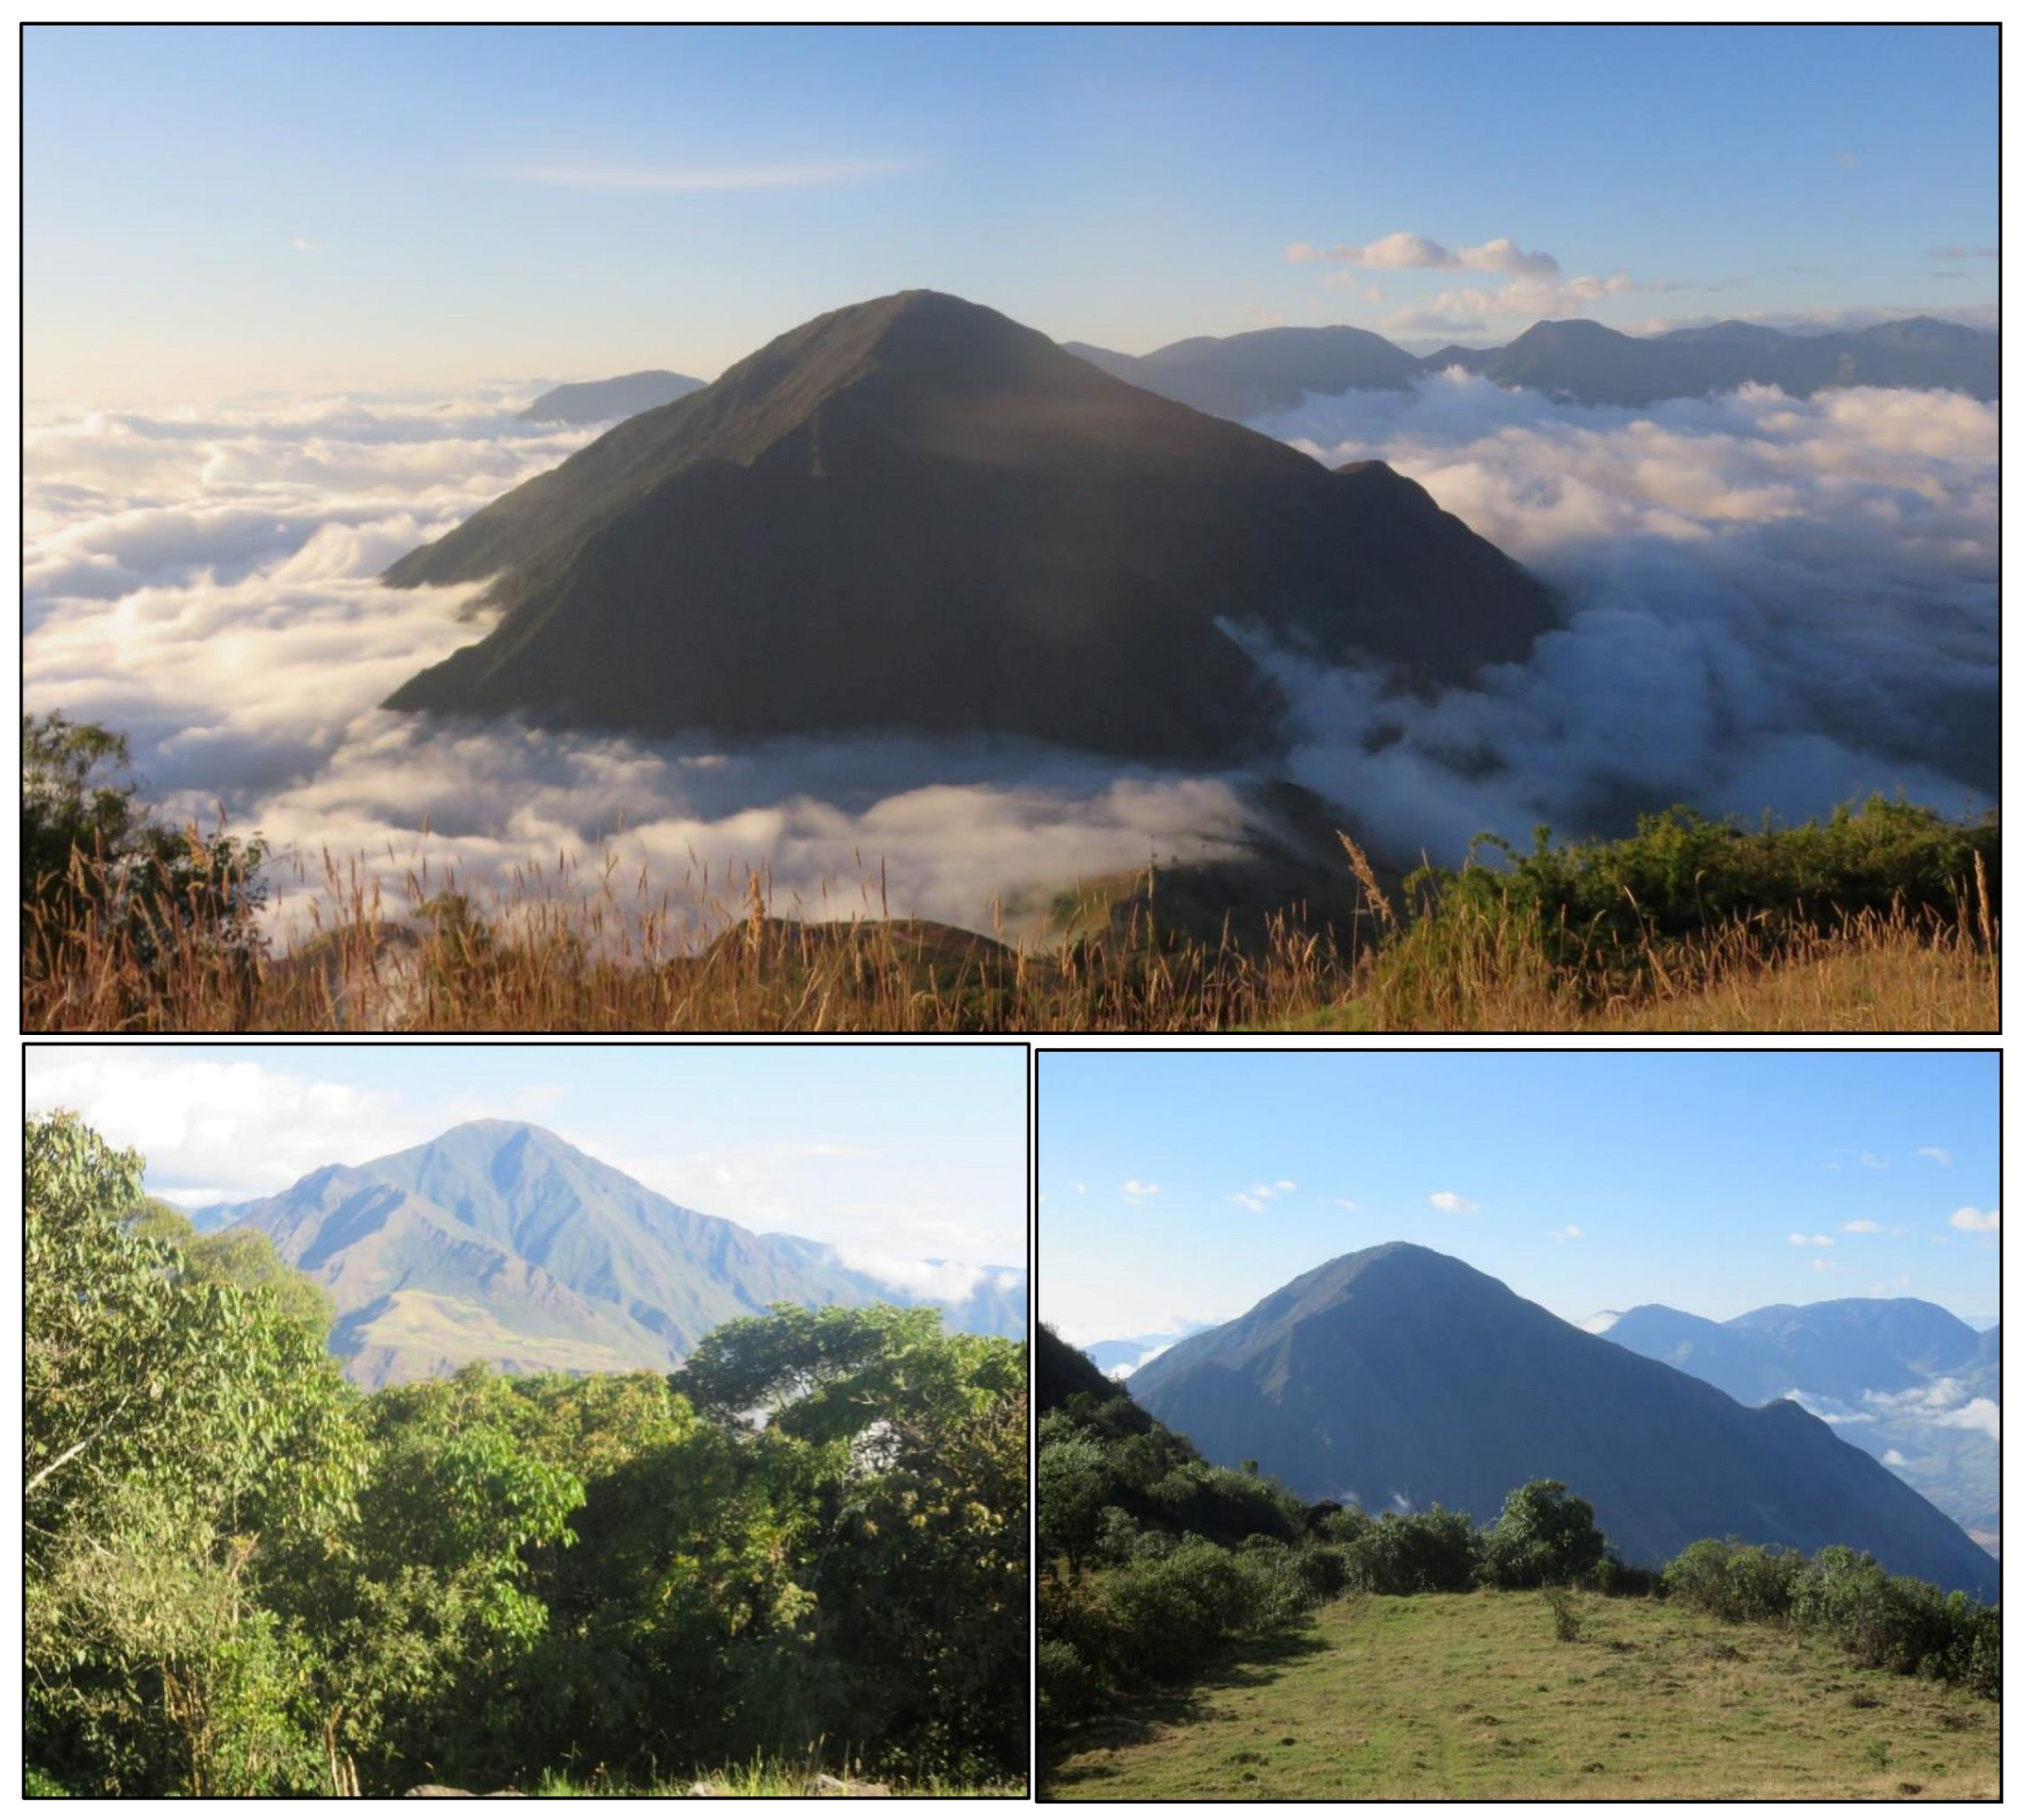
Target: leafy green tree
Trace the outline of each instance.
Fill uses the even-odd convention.
[[[1499,1516],[1484,1538],[1483,1575],[1492,1585],[1512,1588],[1568,1585],[1591,1576],[1603,1562],[1607,1540],[1596,1525],[1593,1507],[1560,1481],[1543,1479],[1518,1487],[1507,1495]]]
[[[180,942],[193,942],[249,967],[264,947],[254,919],[265,898],[260,872],[267,854],[262,842],[165,827],[141,802],[126,736],[92,723],[75,722],[59,712],[22,719],[22,879],[25,965],[47,965],[52,946],[93,928],[143,968],[159,967]]]
[[[349,1519],[364,1462],[352,1394],[324,1349],[322,1327],[298,1321],[268,1291],[193,1278],[174,1245],[130,1229],[141,1205],[142,1159],[111,1148],[70,1113],[58,1113],[25,1127],[24,1475],[27,1728],[30,1758],[67,1788],[123,1794],[275,1792],[293,1786],[307,1760],[300,1642],[260,1605],[262,1574],[274,1558],[338,1532]]]

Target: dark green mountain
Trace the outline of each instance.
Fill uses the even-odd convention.
[[[1510,388],[1532,389],[1569,403],[1641,408],[1668,398],[1703,396],[1752,383],[1776,385],[1794,397],[1845,385],[1953,390],[1988,401],[2000,396],[2000,342],[1997,335],[1922,316],[1857,331],[1807,336],[1733,321],[1636,338],[1586,320],[1541,322],[1500,348],[1448,346],[1418,359],[1367,331],[1346,327],[1259,331],[1224,338],[1192,338],[1139,358],[1073,342],[1063,346],[1111,374],[1204,409],[1241,420],[1295,408],[1307,395],[1404,388],[1415,375],[1461,366]]]
[[[1306,1497],[1353,1500],[1371,1510],[1439,1503],[1490,1522],[1510,1489],[1534,1478],[1560,1478],[1594,1504],[1599,1523],[1630,1561],[1658,1563],[1704,1535],[1814,1550],[1834,1542],[1870,1551],[1894,1570],[1995,1599],[1998,1565],[1953,1523],[1884,1468],[1789,1400],[1749,1410],[1708,1384],[1578,1329],[1459,1261],[1415,1245],[1387,1244],[1334,1261],[1293,1281],[1235,1321],[1183,1340],[1128,1380],[1135,1401],[1221,1464],[1250,1458]]]
[[[664,370],[649,370],[600,381],[564,384],[541,394],[517,415],[521,421],[581,425],[621,420],[671,402],[703,388],[705,381]]]
[[[266,1233],[283,1260],[326,1288],[338,1309],[330,1344],[357,1380],[372,1385],[432,1376],[478,1359],[511,1370],[670,1369],[712,1327],[783,1301],[805,1308],[918,1299],[846,1267],[829,1247],[783,1235],[762,1235],[678,1206],[535,1126],[483,1120],[456,1127],[431,1143],[361,1165],[320,1168],[282,1194],[198,1215],[200,1227],[244,1226]],[[1025,1272],[986,1272],[977,1310],[953,1311],[948,1324],[962,1327],[969,1311],[1007,1330],[1015,1295],[1025,1334]]]
[[[1520,659],[1554,618],[1547,591],[1411,482],[1371,463],[1334,475],[1287,446],[1114,379],[998,313],[938,293],[914,291],[830,313],[779,338],[699,392],[629,420],[386,572],[391,586],[490,580],[502,618],[489,636],[402,685],[390,707],[445,714],[525,713],[561,723],[752,737],[867,727],[1024,736],[1090,750],[1181,760],[1231,756],[1273,740],[1280,702],[1224,626],[1252,624],[1332,660],[1373,662],[1408,682],[1465,681],[1487,661]]]

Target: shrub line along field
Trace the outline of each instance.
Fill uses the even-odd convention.
[[[1995,1799],[2001,1710],[1964,1688],[1852,1666],[1830,1641],[1802,1631],[1726,1623],[1679,1603],[1572,1595],[1577,1637],[1562,1642],[1541,1594],[1482,1590],[1466,1594],[1346,1597],[1282,1637],[1237,1646],[1186,1691],[1150,1694],[1069,1731],[1043,1773],[1042,1797],[1083,1799],[1666,1798],[1684,1799]]]

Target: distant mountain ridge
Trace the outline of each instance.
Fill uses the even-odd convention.
[[[1134,1400],[1221,1464],[1250,1458],[1305,1496],[1354,1500],[1372,1510],[1439,1503],[1490,1522],[1511,1488],[1537,1478],[1560,1478],[1592,1502],[1601,1525],[1629,1561],[1659,1563],[1703,1535],[1816,1549],[1833,1542],[1870,1551],[1894,1570],[1995,1599],[1998,1565],[1950,1519],[1878,1463],[1792,1401],[1749,1410],[1708,1384],[1573,1327],[1457,1260],[1398,1243],[1336,1259],[1277,1291],[1236,1320],[1180,1341],[1128,1380]]]
[[[356,1380],[375,1385],[435,1375],[477,1359],[515,1371],[671,1369],[711,1328],[781,1302],[806,1307],[929,1301],[847,1267],[832,1247],[785,1235],[763,1235],[677,1205],[540,1127],[508,1121],[473,1121],[421,1145],[360,1165],[320,1168],[280,1194],[197,1214],[201,1228],[243,1225],[266,1232],[281,1258],[327,1288],[338,1308],[330,1344]],[[968,1298],[946,1313],[950,1327],[1025,1336],[1025,1269],[982,1267]]]
[[[517,414],[520,421],[582,425],[624,419],[671,402],[703,388],[705,381],[666,370],[648,370],[603,380],[563,384],[541,394]]]
[[[2000,1543],[2001,1491],[1996,1407],[2001,1398],[2000,1330],[1980,1333],[1941,1307],[1913,1298],[1865,1297],[1759,1309],[1719,1324],[1661,1305],[1638,1306],[1616,1318],[1605,1339],[1701,1378],[1749,1406],[1797,1394],[1844,1439],[1884,1463],[1995,1552]]]
[[[1135,357],[1075,342],[1063,347],[1118,377],[1215,414],[1244,420],[1297,408],[1309,395],[1337,395],[1351,390],[1404,390],[1415,377],[1458,366],[1512,389],[1531,389],[1568,404],[1642,408],[1669,398],[1704,396],[1751,384],[1773,385],[1798,398],[1840,386],[1951,389],[1989,402],[2000,396],[2000,338],[1990,333],[1923,316],[1846,332],[1798,334],[1734,321],[1634,338],[1586,319],[1539,322],[1501,348],[1448,347],[1416,358],[1369,331],[1347,327],[1251,331],[1223,338],[1197,337]]]

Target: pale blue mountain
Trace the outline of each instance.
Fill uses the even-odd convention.
[[[202,1230],[240,1224],[265,1231],[283,1259],[326,1287],[338,1309],[330,1344],[358,1382],[378,1384],[443,1374],[477,1360],[513,1371],[673,1369],[711,1328],[781,1302],[806,1308],[921,1302],[926,1298],[846,1267],[829,1247],[781,1235],[763,1235],[680,1206],[538,1127],[489,1119],[460,1126],[431,1142],[361,1165],[320,1168],[279,1194],[195,1215]],[[983,1270],[965,1299],[943,1307],[946,1325],[964,1330],[1025,1332],[1025,1272]]]
[[[1604,1336],[1621,1346],[1699,1377],[1749,1406],[1791,1397],[1834,1427],[1839,1437],[1871,1454],[1949,1514],[1993,1554],[2000,1548],[2000,1340],[1997,1327],[1983,1333],[1934,1304],[1913,1298],[1863,1297],[1763,1308],[1719,1323],[1658,1304],[1635,1308],[1619,1316]]]

